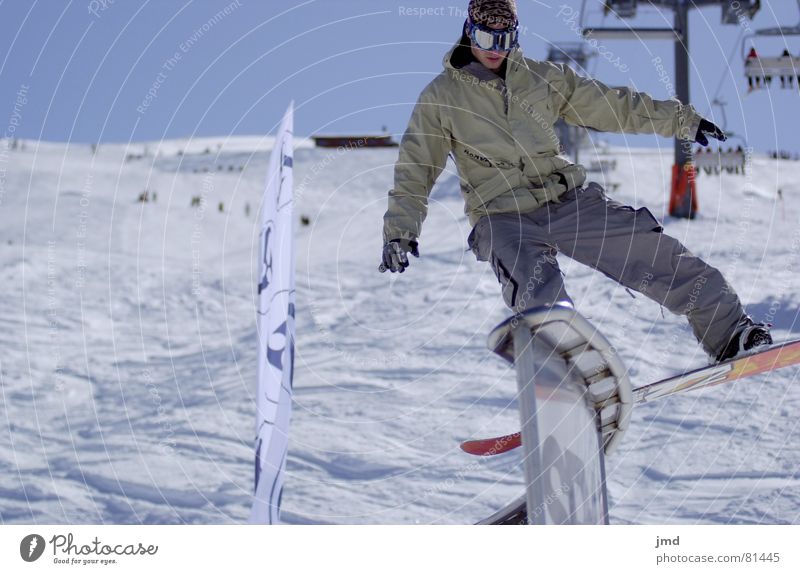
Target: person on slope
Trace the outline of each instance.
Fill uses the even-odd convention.
[[[723,141],[727,138],[715,124],[699,116],[692,106],[675,100],[660,101],[626,88],[613,88],[575,73],[570,66],[525,58],[518,44],[518,21],[515,0],[471,0],[460,40],[444,57],[444,70],[422,90],[401,143],[384,220],[381,271],[402,272],[409,266],[408,254],[419,257],[418,240],[427,211],[428,196],[450,153],[457,165],[466,212],[473,227],[467,243],[479,261],[489,261],[500,283],[505,304],[515,312],[560,301],[570,302],[555,255],[560,252],[649,297],[674,313],[686,316],[697,339],[709,355],[719,361],[773,341],[766,325],[753,322],[719,271],[692,254],[677,240],[667,235],[647,208],[635,209],[608,198],[599,183],[586,181],[586,169],[559,156],[559,142],[552,125],[561,117],[569,123],[608,132],[653,133],[708,145],[707,135]]]

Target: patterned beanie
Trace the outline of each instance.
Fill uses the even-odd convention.
[[[515,0],[470,0],[468,7],[468,14],[470,19],[473,23],[488,26],[495,24],[500,24],[506,28],[511,27],[517,23],[517,9]]]

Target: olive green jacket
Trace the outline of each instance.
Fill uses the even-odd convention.
[[[435,181],[445,166],[448,154],[452,155],[458,170],[466,213],[473,226],[481,216],[488,214],[531,211],[550,201],[557,201],[561,193],[585,183],[585,168],[559,156],[559,140],[552,125],[561,117],[569,123],[608,132],[651,133],[693,141],[701,118],[691,105],[683,105],[676,99],[664,101],[653,100],[649,95],[622,87],[609,87],[598,81],[580,76],[567,65],[524,58],[518,47],[507,56],[505,80],[476,61],[467,62],[467,47],[457,43],[444,58],[444,69],[421,93],[401,142],[394,177],[394,188],[389,192],[388,207],[384,217],[384,239],[418,239],[427,211],[428,197]]]

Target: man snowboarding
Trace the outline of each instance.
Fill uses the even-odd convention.
[[[514,0],[471,0],[460,40],[444,57],[444,71],[422,91],[402,140],[384,221],[381,271],[402,272],[409,266],[408,254],[419,257],[418,242],[430,192],[450,153],[457,165],[466,212],[473,227],[467,242],[479,261],[489,261],[501,285],[504,302],[517,313],[533,307],[569,300],[555,255],[560,252],[653,299],[676,314],[685,315],[705,351],[718,362],[772,341],[766,325],[754,323],[745,313],[739,299],[718,271],[690,253],[680,242],[666,234],[647,208],[635,209],[608,198],[599,184],[586,181],[586,169],[559,156],[559,141],[552,126],[558,119],[602,131],[658,134],[707,145],[706,135],[725,141],[725,135],[716,125],[700,117],[692,106],[675,100],[657,101],[645,93],[611,87],[577,74],[569,66],[524,58],[519,47],[517,11]]]

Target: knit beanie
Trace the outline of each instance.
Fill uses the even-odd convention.
[[[473,23],[488,26],[495,24],[500,24],[505,28],[509,28],[513,26],[517,23],[517,9],[515,0],[470,0],[468,7],[468,14],[470,19]]]

